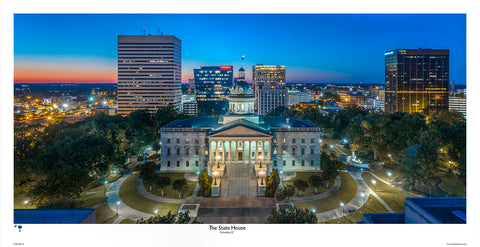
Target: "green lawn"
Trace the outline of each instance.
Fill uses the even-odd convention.
[[[387,174],[387,172],[391,172],[392,174],[391,180],[392,182],[404,180],[405,176],[406,177],[404,172],[400,171],[400,169],[398,168],[392,169],[394,168],[389,168],[382,167],[382,168],[371,172],[373,173],[379,177],[386,181],[390,181],[390,177]]]
[[[120,188],[119,193],[120,197],[124,203],[128,206],[132,208],[146,213],[153,214],[155,208],[158,209],[158,214],[162,215],[166,215],[170,211],[176,214],[181,204],[162,203],[150,200],[142,196],[137,192],[135,187],[136,181],[140,173],[135,173],[137,174],[132,174],[129,178],[125,180]]]
[[[444,191],[451,194],[451,196],[459,196],[463,197],[466,196],[466,186],[460,178],[454,175],[446,175],[442,177],[441,178],[442,182],[438,186]]]
[[[31,209],[36,208],[33,204],[29,203],[28,204],[24,204],[25,200],[29,200],[28,199],[24,194],[15,194],[14,197],[14,209]]]
[[[120,224],[136,224],[136,221],[128,219],[125,219],[121,221]]]
[[[171,198],[178,199],[179,197],[179,193],[175,190],[174,190],[172,185],[163,188],[164,194],[163,196],[167,198]],[[156,186],[153,182],[148,182],[148,183],[144,181],[144,186],[147,191],[149,191],[150,187],[151,184],[152,186],[152,190],[150,193],[160,196],[162,196],[162,190]],[[173,185],[174,180],[185,179],[184,174],[186,173],[162,173],[158,175],[161,176],[169,176]],[[198,183],[194,181],[191,181],[187,180],[188,189],[187,192],[187,196],[193,195],[192,194],[195,188]],[[182,198],[185,198],[185,195],[182,195]]]
[[[363,221],[363,215],[365,214],[376,213],[388,213],[388,212],[382,204],[373,196],[369,196],[368,200],[367,201],[364,205],[364,206],[353,212],[349,214],[339,218],[328,221],[323,222],[319,222],[319,223],[326,224],[354,224],[359,221]]]
[[[339,207],[339,203],[342,202],[347,203],[353,199],[357,192],[357,185],[355,181],[348,173],[344,172],[340,172],[340,176],[342,180],[342,184],[338,191],[333,195],[329,197],[322,199],[310,202],[306,202],[294,203],[297,207],[310,209],[315,208],[317,212],[322,212],[331,210],[335,208]]]
[[[82,193],[79,200],[82,202],[81,207],[84,208],[95,208],[96,218],[96,223],[112,223],[117,217],[114,211],[112,211],[108,205],[104,203],[104,186],[99,186]],[[105,186],[106,190],[112,183],[110,183]]]
[[[362,175],[365,181],[372,190],[375,190],[375,186],[372,182],[372,180],[376,180],[376,194],[382,198],[395,212],[400,213],[405,211],[404,202],[405,204],[405,199],[409,193],[404,192],[393,187],[380,181],[370,174],[368,173],[363,173]]]
[[[322,172],[296,172],[296,177],[288,181],[283,181],[283,186],[291,185],[294,186],[294,182],[296,179],[300,179],[307,182],[310,177],[315,175],[322,176]],[[302,192],[302,197],[309,197],[315,195],[315,187],[314,187],[309,184],[309,186],[306,191]],[[322,186],[318,188],[318,194],[320,194],[328,190],[328,189]]]

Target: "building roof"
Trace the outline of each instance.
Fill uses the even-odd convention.
[[[258,124],[247,121],[243,119],[236,120],[232,122],[225,125],[219,125],[218,123],[219,117],[192,117],[187,119],[181,120],[177,120],[161,128],[207,128],[224,129],[233,124],[243,124],[252,127],[264,130],[270,129],[281,128],[320,128],[308,120],[302,120],[290,117],[263,117],[263,123]]]
[[[422,210],[429,215],[435,218],[438,222],[445,223],[466,223],[466,197],[420,197],[418,198],[406,198],[405,205],[406,208],[413,208],[418,211]]]
[[[14,209],[14,224],[74,224],[79,223],[93,212],[94,212],[94,209]]]

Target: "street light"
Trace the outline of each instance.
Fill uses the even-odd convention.
[[[216,170],[213,174],[215,178],[214,184],[216,187],[217,183],[217,177],[218,173]]]
[[[261,154],[258,158],[259,158],[260,162],[259,168],[262,168],[262,163],[261,165],[263,157]]]
[[[316,212],[315,208],[312,208],[312,213],[315,213]]]
[[[363,192],[361,192],[361,196],[362,196],[364,200],[364,205],[365,203],[365,193]]]
[[[390,184],[391,182],[392,173],[391,172],[387,172],[387,174],[390,178]]]
[[[376,191],[376,180],[374,180],[370,181],[374,184],[375,188],[375,193]]]
[[[120,205],[120,201],[117,201],[116,206],[116,213],[118,216],[118,206]]]
[[[344,145],[346,142],[347,144],[347,139],[345,137],[343,140]]]
[[[26,200],[24,201],[25,207],[27,209],[29,201],[30,200]]]
[[[342,217],[344,217],[344,203],[342,202],[340,202],[340,206],[342,207]]]
[[[331,143],[330,148],[333,148],[333,144],[332,145]]]
[[[280,171],[281,179],[281,183],[283,180],[283,170]]]
[[[154,209],[154,214],[156,215],[158,212],[157,208]]]
[[[197,178],[199,176],[200,172],[201,171],[196,171]]]
[[[263,178],[263,175],[266,173],[264,171],[260,171],[259,173],[261,177],[261,185],[265,185],[264,184],[263,180],[264,182]]]
[[[108,180],[105,180],[104,183],[104,201],[106,202],[107,201],[106,194],[106,184],[108,184]]]
[[[388,157],[391,158],[391,154],[388,154]]]

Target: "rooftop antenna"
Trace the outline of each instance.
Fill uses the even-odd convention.
[[[241,63],[241,67],[243,67],[243,62],[245,58],[245,55],[242,55],[241,58],[242,58]]]

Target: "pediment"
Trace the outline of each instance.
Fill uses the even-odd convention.
[[[222,130],[214,134],[210,135],[210,137],[271,137],[271,135],[262,132],[253,128],[246,126],[242,125],[238,125],[233,127]]]

